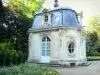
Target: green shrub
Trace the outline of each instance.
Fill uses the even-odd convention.
[[[18,52],[15,50],[14,49],[10,42],[6,42],[4,43],[0,43],[0,66],[4,66],[15,65],[22,63],[24,63],[26,61],[27,57],[27,53],[26,52],[18,51]]]
[[[86,54],[87,52],[87,56],[100,56],[100,53],[96,51],[92,52],[88,52],[87,50]]]
[[[96,31],[92,31],[94,32],[87,32],[86,45],[86,52],[87,50],[86,54],[87,52],[87,56],[100,56],[100,40],[98,35]]]
[[[91,56],[93,57],[88,57],[87,60],[90,61],[99,61],[100,59],[100,57],[98,56]]]
[[[52,68],[43,67],[35,65],[32,65],[22,64],[18,66],[15,66],[7,68],[2,68],[0,71],[1,74],[4,75],[59,75],[59,73],[56,73],[58,72],[51,69]]]
[[[23,59],[24,55],[21,50],[20,52],[19,50],[18,55],[18,63],[23,63],[24,57]]]

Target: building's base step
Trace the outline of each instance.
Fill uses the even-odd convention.
[[[93,63],[88,62],[84,62],[86,63],[83,63],[77,66],[65,65],[60,64],[56,63],[58,64],[50,63],[33,63],[38,65],[40,66],[44,66],[51,67],[63,67],[61,68],[68,67],[73,67],[84,66],[88,66],[92,64]],[[31,62],[30,64],[32,64]]]
[[[44,66],[53,67],[61,67],[61,64],[57,64],[45,63],[36,63],[40,66]]]
[[[78,66],[88,66],[92,64],[93,63],[87,62],[85,63],[83,63]]]

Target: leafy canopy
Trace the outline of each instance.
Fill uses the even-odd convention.
[[[33,16],[37,10],[38,12],[42,6],[42,4],[43,4],[45,0],[9,0],[9,1],[8,5],[11,10],[16,14],[18,15],[16,16],[20,16],[25,15],[29,18],[33,18]]]
[[[96,15],[98,16],[93,16],[88,22],[87,28],[86,28],[88,32],[97,32],[97,33],[100,38],[100,15]]]
[[[28,29],[31,27],[32,23],[33,20],[31,20],[35,17],[33,17],[36,11],[37,11],[41,8],[44,1],[45,0],[36,0],[38,1],[34,0],[9,0],[9,2],[7,6],[3,6],[3,2],[1,1],[4,1],[4,0],[0,0],[0,66],[5,66],[3,65],[7,66],[13,64],[19,64],[25,62],[26,58],[27,60],[28,40]],[[5,1],[6,2],[8,0],[6,0]],[[8,73],[6,74],[8,75]],[[11,73],[9,74],[11,75]]]
[[[99,55],[100,57],[100,15],[96,15],[98,16],[93,16],[88,22],[87,29],[86,27],[87,31],[87,55],[96,55],[94,56]]]
[[[15,49],[15,50],[19,51],[17,50],[23,50],[23,51],[27,49],[28,47],[28,29],[31,27],[33,20],[34,17],[33,17],[36,11],[39,11],[42,6],[42,5],[44,1],[45,0],[9,0],[8,3],[9,4],[5,7],[2,5],[2,10],[0,7],[0,42],[2,42],[6,40],[6,39],[10,41],[14,45]],[[1,1],[1,5],[2,3],[2,1],[0,0]]]

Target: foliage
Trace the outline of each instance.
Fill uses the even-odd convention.
[[[42,5],[44,2],[44,0],[9,0],[9,4],[8,5],[11,10],[18,16],[26,15],[28,18],[33,18],[34,15],[36,11],[39,11],[42,6]]]
[[[91,18],[87,26],[87,56],[100,56],[100,16],[95,16]]]
[[[5,8],[5,6],[3,6],[3,4],[2,0],[0,0],[0,66],[7,66],[13,64],[19,64],[25,62],[27,58],[28,42],[28,29],[31,27],[32,23],[34,17],[33,17],[36,11],[40,10],[40,8],[41,8],[44,1],[45,0],[9,0],[8,4]],[[23,2],[24,1],[26,2]]]
[[[98,36],[96,32],[92,32],[94,33],[88,33],[87,36],[87,44],[86,42],[87,46],[87,55],[92,56],[90,55],[95,55],[97,42],[98,40]]]
[[[88,22],[88,26],[87,24],[86,30],[89,32],[96,32],[100,38],[100,15],[95,15],[97,16],[93,16]]]
[[[0,0],[0,9],[2,6],[3,5],[2,0]]]
[[[55,71],[50,68],[44,67],[33,65],[29,66],[31,65],[24,64],[22,64],[18,66],[15,66],[7,68],[2,68],[0,71],[1,74],[4,75],[58,75],[60,74],[56,72],[58,71]]]
[[[14,64],[18,64],[23,63],[25,62],[27,58],[27,54],[24,52],[23,54],[22,51],[20,51],[17,53],[15,49],[14,51],[14,48],[11,44],[10,42],[6,42],[4,43],[0,43],[0,66],[6,66]]]
[[[14,64],[18,64],[23,63],[26,61],[27,57],[28,37],[28,30],[32,24],[32,19],[36,11],[40,9],[44,1],[45,0],[34,1],[36,0],[29,0],[25,2],[22,1],[24,0],[10,0],[10,1],[7,7],[4,7],[2,4],[2,0],[0,0],[0,66],[6,66]],[[28,3],[28,5],[24,4],[27,3]]]
[[[97,56],[93,57],[88,57],[87,60],[90,61],[98,61],[96,60],[100,61],[100,56]]]
[[[27,1],[23,0],[9,0],[8,4],[5,8],[3,5],[1,9],[0,7],[0,42],[4,42],[6,39],[10,41],[13,45],[15,50],[18,52],[18,50],[23,51],[23,52],[28,49],[28,30],[31,26],[32,25],[33,17],[36,11],[40,9],[41,8],[44,1],[45,0],[37,0],[39,1],[35,0],[25,0]],[[0,3],[2,4],[2,0]],[[24,1],[26,2],[23,2]]]
[[[15,50],[18,50],[16,51],[24,49],[23,50],[25,49],[23,48],[27,48],[28,40],[28,30],[32,22],[31,19],[29,19],[26,17],[25,16],[21,17],[17,17],[12,13],[14,12],[12,12],[8,9],[4,7],[3,7],[2,11],[0,15],[0,37],[1,41],[0,42],[3,42],[4,39],[7,39],[12,42],[15,47]]]

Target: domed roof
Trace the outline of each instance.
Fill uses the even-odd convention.
[[[34,20],[32,27],[33,28],[37,29],[41,28],[42,23],[43,25],[43,19],[42,21],[43,17],[43,13],[47,10],[48,14],[49,12],[50,20],[49,24],[51,24],[47,27],[51,27],[64,26],[74,26],[72,27],[76,26],[80,26],[79,20],[78,19],[78,15],[75,10],[70,9],[72,8],[64,7],[55,7],[55,8],[51,10],[45,9],[44,10],[40,12],[35,15]]]

